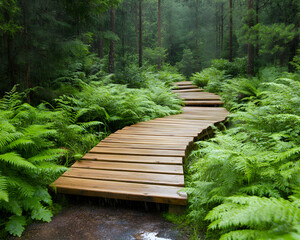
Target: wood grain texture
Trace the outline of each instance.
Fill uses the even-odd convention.
[[[223,104],[219,96],[211,93],[205,93],[190,81],[174,83],[174,91],[178,97],[183,98],[186,107],[182,107],[182,113],[135,124],[119,130],[107,137],[99,143],[78,161],[72,165],[72,167],[53,183],[58,192],[69,194],[143,201],[180,205],[187,205],[187,195],[179,192],[184,186],[183,160],[187,148],[194,140],[200,138],[212,130],[211,125],[224,121],[229,113],[225,108],[215,107]]]
[[[105,180],[108,181],[126,182],[141,183],[159,185],[180,186],[184,187],[184,175],[164,174],[148,173],[140,172],[136,172],[133,174],[128,174],[128,172],[120,171],[104,170],[75,168],[71,170],[73,171],[68,171],[63,174],[64,177],[69,177],[85,179]]]

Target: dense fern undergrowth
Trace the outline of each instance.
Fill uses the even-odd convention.
[[[189,196],[189,208],[187,219],[194,228],[194,238],[199,239],[202,231],[206,231],[206,236],[200,239],[244,240],[257,239],[300,239],[300,105],[300,82],[299,71],[295,73],[286,73],[279,69],[273,68],[262,69],[255,78],[249,79],[239,70],[235,71],[236,66],[243,66],[242,64],[230,63],[224,60],[215,60],[212,67],[192,76],[193,82],[208,90],[220,94],[226,103],[226,107],[232,112],[227,122],[228,129],[221,131],[217,131],[215,136],[210,140],[197,142],[198,149],[191,153],[188,163],[188,183],[185,190]]]
[[[139,78],[132,82],[127,81],[127,85],[117,84],[126,82],[115,76],[98,71],[88,75],[77,69],[57,79],[55,89],[38,90],[46,93],[44,99],[49,99],[33,106],[25,102],[26,94],[17,92],[16,86],[0,100],[0,234],[0,238],[8,233],[19,236],[22,234],[27,223],[34,220],[50,221],[53,214],[53,204],[51,196],[48,192],[48,185],[64,172],[74,161],[79,158],[106,136],[112,132],[123,127],[137,122],[178,113],[181,111],[181,101],[170,91],[171,81],[185,80],[180,74],[168,71],[156,72],[146,68],[142,73],[136,72]],[[53,100],[49,96],[57,96]],[[130,84],[133,88],[128,88]]]

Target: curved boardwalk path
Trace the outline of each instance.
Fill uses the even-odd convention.
[[[76,162],[70,169],[54,182],[58,192],[62,193],[80,195],[131,200],[146,201],[176,205],[186,205],[187,201],[187,195],[178,191],[184,187],[183,159],[185,156],[187,147],[204,134],[210,125],[224,121],[228,114],[225,108],[219,107],[222,103],[219,96],[211,93],[207,93],[187,81],[173,84],[177,86],[175,92],[179,94],[179,97],[184,99],[185,104],[182,114],[159,118],[145,122],[141,122],[117,131],[102,141],[83,157],[81,161]]]

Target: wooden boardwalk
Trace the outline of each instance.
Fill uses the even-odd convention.
[[[88,153],[83,157],[81,161],[77,161],[73,166],[52,184],[56,186],[57,192],[69,194],[92,196],[130,200],[146,201],[176,205],[186,205],[187,201],[187,197],[185,193],[179,192],[184,186],[183,159],[185,156],[187,147],[201,136],[201,134],[213,124],[224,121],[228,114],[224,108],[216,107],[222,104],[219,96],[211,93],[207,93],[187,81],[174,84],[178,87],[172,91],[179,93],[179,97],[183,98],[185,103],[182,114],[159,118],[145,122],[141,122],[117,131],[103,140]]]

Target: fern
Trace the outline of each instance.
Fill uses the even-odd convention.
[[[212,230],[219,229],[231,232],[223,235],[220,239],[230,239],[234,240],[245,239],[264,239],[272,236],[276,238],[280,236],[294,235],[294,237],[300,237],[300,233],[298,226],[300,223],[300,212],[299,208],[289,201],[283,199],[269,198],[260,198],[255,196],[247,197],[229,197],[224,204],[214,208],[206,217],[206,219],[212,221],[208,228]],[[249,228],[249,230],[239,230],[235,231],[234,229],[242,227]]]
[[[299,191],[300,179],[300,152],[299,148],[300,140],[300,123],[299,118],[300,88],[299,81],[284,77],[273,81],[261,82],[255,79],[244,79],[240,80],[234,79],[227,81],[222,87],[225,98],[230,103],[226,106],[232,106],[235,112],[229,116],[230,127],[222,132],[217,132],[215,137],[207,141],[198,142],[199,149],[193,152],[189,158],[194,162],[189,168],[189,181],[186,191],[189,195],[190,208],[189,218],[199,225],[210,222],[208,234],[214,234],[224,239],[299,239],[299,194],[292,194]],[[289,197],[292,201],[287,200]]]

